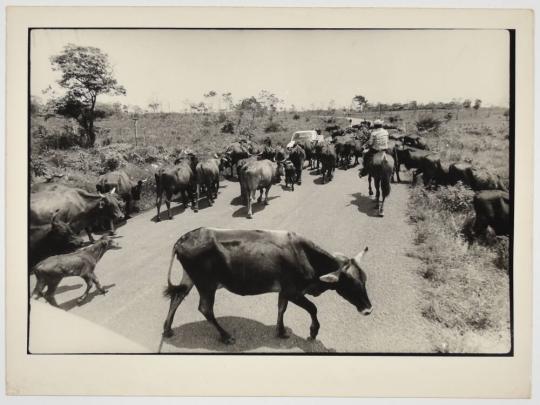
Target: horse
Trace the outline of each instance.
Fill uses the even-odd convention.
[[[385,199],[390,193],[392,175],[394,171],[394,160],[390,154],[384,151],[375,153],[372,158],[371,163],[368,169],[368,177],[369,195],[372,196],[373,192],[371,182],[373,176],[376,190],[376,203],[379,217],[384,217],[384,203]],[[380,200],[381,188],[382,190],[382,201]]]

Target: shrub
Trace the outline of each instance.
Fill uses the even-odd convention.
[[[292,118],[294,119],[292,120],[298,120],[300,119],[300,115],[296,113],[295,113]]]
[[[284,130],[283,126],[278,122],[274,121],[270,122],[269,122],[264,129],[264,132],[267,133],[271,133],[278,132]]]
[[[472,203],[474,195],[474,191],[464,186],[461,181],[454,186],[441,187],[441,188],[432,194],[436,200],[436,203],[440,208],[450,212],[466,212],[472,209]]]
[[[494,247],[495,253],[494,264],[500,269],[508,272],[509,266],[510,255],[509,250],[510,246],[508,237],[504,236],[498,236],[497,241]]]
[[[227,115],[225,113],[221,112],[218,114],[217,121],[219,124],[223,123],[227,121]]]
[[[449,122],[453,117],[453,116],[452,112],[449,112],[445,114],[444,118],[446,122]]]
[[[403,120],[401,118],[399,115],[393,115],[395,116],[390,116],[388,117],[388,121],[391,123],[397,123]]]
[[[225,133],[232,134],[234,133],[234,123],[231,121],[227,121],[221,128],[221,133]]]
[[[416,123],[417,129],[420,131],[431,131],[436,130],[440,127],[441,123],[441,121],[437,119],[432,116],[424,116],[419,119]]]

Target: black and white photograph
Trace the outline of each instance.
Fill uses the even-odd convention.
[[[267,354],[478,354],[511,355],[513,350],[512,289],[514,105],[512,99],[514,32],[502,29],[112,29],[36,28],[29,30],[28,352],[32,354],[56,353]],[[51,322],[85,332],[86,340],[71,341],[66,335],[55,337]]]

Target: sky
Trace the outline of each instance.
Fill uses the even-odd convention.
[[[508,106],[509,36],[505,30],[351,30],[338,31],[307,30],[260,30],[82,30],[33,30],[31,37],[31,94],[47,99],[42,91],[57,81],[61,74],[51,69],[50,56],[60,53],[67,43],[99,48],[108,55],[118,82],[127,89],[126,96],[99,96],[97,102],[119,102],[146,108],[150,102],[157,100],[165,111],[184,111],[188,102],[204,101],[203,94],[213,90],[220,94],[230,91],[235,101],[258,94],[262,88],[276,94],[288,108],[293,104],[298,108],[326,108],[333,99],[336,107],[349,107],[353,96],[361,93],[371,103],[450,101],[454,99],[481,99],[484,105]]]

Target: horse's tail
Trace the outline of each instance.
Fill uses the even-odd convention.
[[[384,199],[390,194],[391,188],[391,179],[393,174],[394,166],[394,162],[391,156],[387,153],[383,153],[382,162],[382,167],[381,186],[383,197]]]

